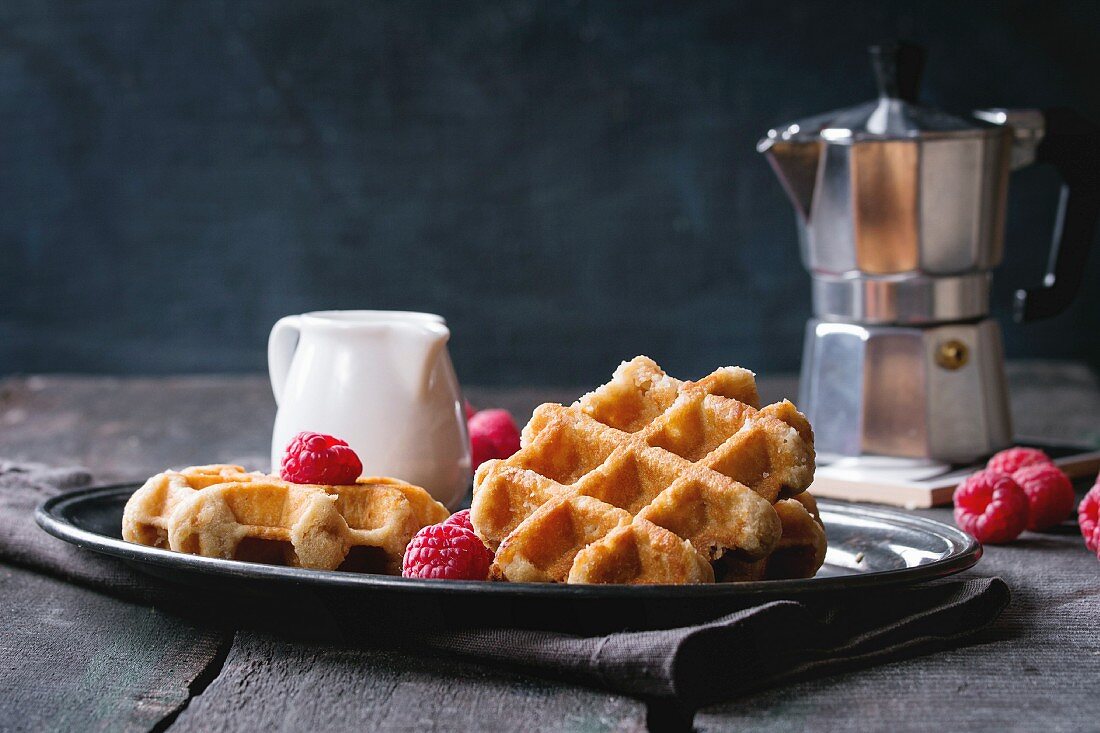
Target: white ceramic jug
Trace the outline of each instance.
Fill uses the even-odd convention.
[[[295,434],[306,430],[332,435],[347,441],[363,462],[364,475],[391,476],[424,487],[438,500],[452,508],[468,489],[471,475],[469,445],[459,387],[446,346],[450,333],[442,317],[433,314],[389,311],[321,311],[279,319],[271,331],[268,348],[270,378],[278,410],[272,437],[272,471],[277,472],[285,448]]]

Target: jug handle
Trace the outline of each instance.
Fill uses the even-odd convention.
[[[268,344],[268,362],[271,385],[276,405],[280,403],[283,390],[300,333],[300,316],[288,316],[277,321],[270,333]]]
[[[1089,251],[1094,241],[1100,210],[1100,128],[1073,111],[1062,108],[1043,110],[1045,133],[1035,152],[1035,163],[1049,163],[1057,170],[1063,181],[1054,227],[1052,244],[1047,271],[1041,287],[1016,290],[1014,312],[1015,320],[1020,322],[1052,317],[1064,311],[1076,296],[1083,281]]]

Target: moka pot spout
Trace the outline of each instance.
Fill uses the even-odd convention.
[[[757,143],[757,150],[764,154],[803,222],[808,224],[816,184],[819,164],[824,146],[820,141],[800,141],[784,140],[770,134]]]

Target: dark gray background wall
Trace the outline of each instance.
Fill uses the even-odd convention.
[[[461,379],[470,383],[594,383],[624,358],[646,352],[687,377],[734,362],[765,372],[797,369],[803,323],[809,312],[808,279],[798,261],[792,210],[753,144],[769,126],[873,96],[864,47],[877,38],[901,35],[929,46],[924,100],[946,107],[1069,105],[1100,120],[1100,4],[1080,2],[605,2],[397,3],[349,2],[8,2],[0,6],[0,372],[77,371],[144,373],[263,369],[267,330],[280,315],[322,308],[413,308],[442,313],[453,328],[452,350]],[[1031,169],[1012,177],[1006,265],[998,272],[995,295],[1001,316],[1015,286],[1038,283],[1045,260],[1058,181],[1050,170]],[[1100,364],[1100,254],[1090,260],[1086,291],[1069,314],[1027,327],[1005,323],[1009,355],[1071,357]]]

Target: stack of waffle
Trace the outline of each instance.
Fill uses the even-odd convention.
[[[814,501],[805,491],[814,474],[813,432],[804,416],[787,400],[760,409],[753,373],[740,368],[726,367],[695,383],[670,378],[650,358],[638,357],[619,366],[611,381],[568,407],[548,403],[537,408],[523,432],[521,450],[508,459],[487,461],[476,472],[471,518],[475,531],[496,554],[491,574],[498,579],[534,582],[611,583],[690,583],[813,576],[824,560],[825,536]]]
[[[163,472],[149,479],[128,501],[123,515],[123,536],[127,541],[198,555],[329,570],[337,569],[400,574],[405,545],[420,528],[445,520],[450,513],[422,488],[390,478],[363,478],[353,485],[331,486],[293,484],[262,473],[246,473],[241,466],[210,465]]]

